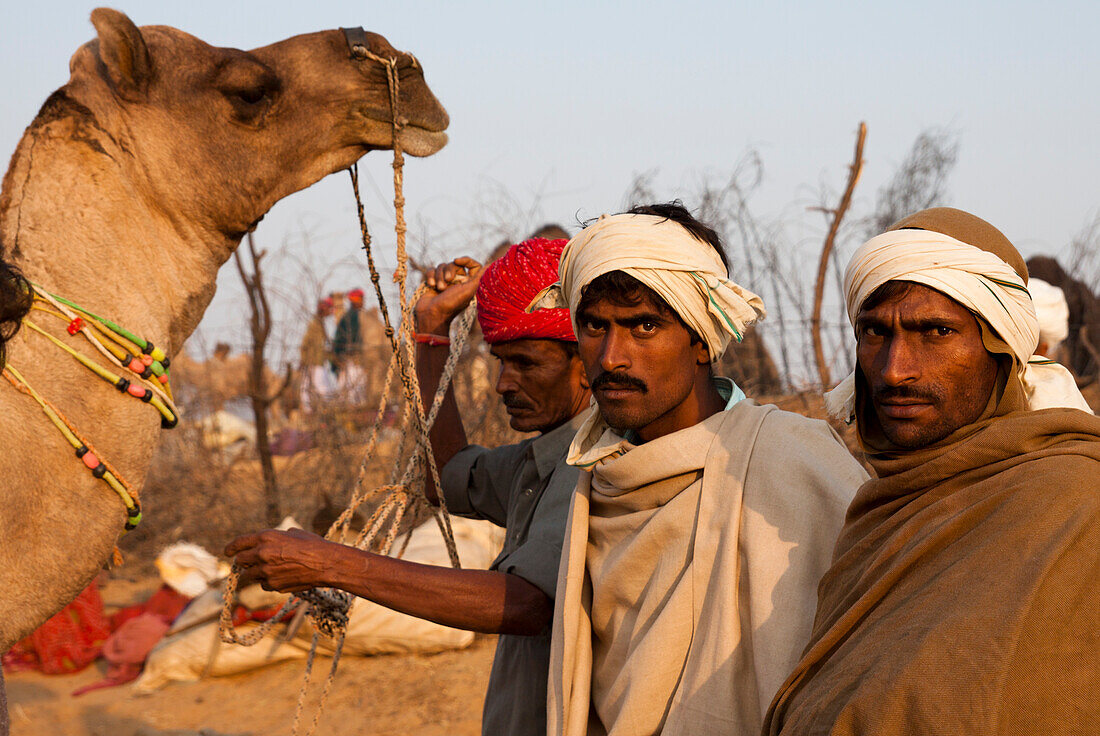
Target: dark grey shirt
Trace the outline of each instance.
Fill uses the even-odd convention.
[[[565,464],[566,453],[580,422],[576,419],[539,437],[495,449],[469,445],[458,453],[442,468],[441,483],[448,510],[457,515],[488,520],[507,529],[503,550],[490,568],[520,576],[553,599],[569,506],[580,470]],[[546,698],[551,633],[549,625],[536,636],[500,635],[483,710],[482,733],[486,736],[546,736]]]

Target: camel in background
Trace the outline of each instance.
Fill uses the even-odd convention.
[[[212,299],[218,268],[276,201],[354,163],[368,151],[392,148],[394,137],[386,70],[336,30],[301,35],[248,52],[211,46],[179,30],[162,26],[137,27],[117,10],[97,9],[90,16],[98,37],[77,50],[70,61],[71,79],[49,97],[17,146],[0,193],[0,248],[33,282],[127,328],[172,353],[180,350]],[[6,383],[0,384],[0,475],[4,480],[0,562],[0,652],[25,635],[83,590],[109,558],[127,517],[117,495],[91,475],[35,403]],[[139,489],[148,470],[161,421],[156,411],[102,381],[31,329],[23,329],[9,345],[8,358],[37,390],[56,405],[122,475]],[[446,144],[447,113],[431,93],[415,58],[392,48],[382,36],[367,33],[366,42],[372,54],[398,60],[403,151],[414,156],[429,156]],[[95,355],[84,339],[66,335],[65,323],[42,316],[38,321],[76,349]]]

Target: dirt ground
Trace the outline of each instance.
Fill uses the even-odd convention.
[[[70,692],[106,676],[102,659],[95,664],[74,675],[45,675],[29,672],[5,675],[12,736],[277,736],[291,733],[291,725],[304,670],[304,660],[288,661],[247,673],[189,683],[174,683],[149,696],[136,696],[126,686],[96,690],[74,698]],[[398,655],[342,658],[336,679],[315,734],[327,736],[413,734],[425,736],[475,736],[480,733],[481,707],[495,645],[495,637],[478,636],[468,649],[429,655]],[[108,609],[137,601],[157,587],[155,577],[137,581],[111,580],[101,590]],[[314,698],[307,702],[302,724],[310,724],[320,685],[326,677],[331,659],[319,657],[313,671]]]

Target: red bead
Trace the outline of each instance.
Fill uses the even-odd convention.
[[[131,384],[127,389],[130,394],[138,398],[143,398],[149,390],[140,385],[135,384]]]
[[[99,466],[100,462],[94,453],[89,451],[81,457],[82,462],[89,468],[93,470]]]
[[[78,332],[84,327],[84,323],[82,318],[78,316],[73,319],[67,326],[67,330],[70,335],[74,335]]]

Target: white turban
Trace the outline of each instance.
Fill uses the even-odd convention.
[[[844,285],[848,316],[853,325],[862,304],[870,294],[888,281],[899,280],[922,284],[945,294],[985,320],[1014,352],[1031,409],[1070,407],[1091,411],[1066,368],[1049,360],[1030,362],[1038,342],[1039,326],[1031,296],[1021,276],[997,255],[931,230],[901,229],[886,232],[867,241],[853,255],[845,272]],[[825,395],[827,410],[834,416],[850,422],[855,412],[855,373]]]
[[[1048,343],[1047,355],[1054,353],[1059,345],[1068,335],[1069,308],[1063,290],[1033,276],[1028,283],[1028,289],[1031,295],[1039,325],[1039,343]]]
[[[766,314],[761,298],[731,281],[719,255],[711,246],[697,239],[681,225],[666,218],[652,215],[620,214],[611,216],[605,215],[572,238],[562,252],[559,267],[559,281],[536,295],[529,309],[568,307],[578,335],[576,312],[583,288],[600,276],[613,271],[622,271],[656,292],[706,344],[712,362],[720,359],[731,339],[741,340],[746,326]]]

